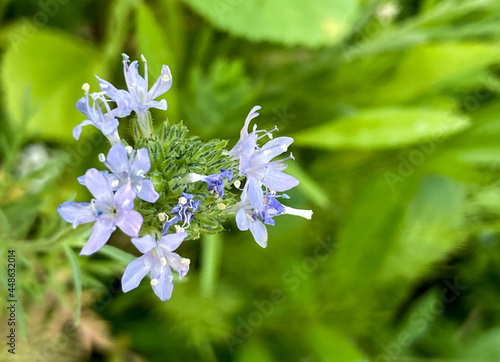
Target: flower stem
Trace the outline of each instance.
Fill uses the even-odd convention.
[[[209,298],[213,296],[215,288],[221,254],[222,248],[222,239],[220,234],[214,234],[210,235],[205,235],[202,239],[202,263],[200,279],[200,292],[203,297]]]

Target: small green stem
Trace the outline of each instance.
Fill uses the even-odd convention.
[[[200,280],[200,292],[202,296],[208,298],[212,297],[214,293],[222,249],[222,239],[220,234],[214,234],[212,235],[205,235],[202,239],[202,262]]]

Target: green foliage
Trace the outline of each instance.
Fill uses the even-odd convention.
[[[158,219],[158,214],[164,212],[168,215],[169,219],[173,217],[171,211],[178,203],[183,192],[191,194],[201,201],[197,214],[187,231],[189,239],[198,239],[201,234],[214,233],[224,230],[222,224],[225,220],[225,208],[231,208],[237,201],[237,196],[231,192],[231,184],[226,183],[224,199],[220,199],[215,192],[208,196],[206,191],[207,185],[203,182],[190,182],[188,176],[190,172],[205,175],[218,174],[222,169],[231,170],[236,174],[238,164],[227,154],[226,141],[215,139],[207,142],[203,141],[196,136],[189,136],[187,127],[182,122],[171,126],[166,120],[158,130],[156,136],[150,139],[140,138],[137,144],[138,148],[147,147],[152,165],[149,175],[161,197],[153,205],[144,201],[138,201],[139,208],[143,210],[144,222],[142,230],[144,234],[154,232],[160,234],[164,223]]]
[[[28,135],[38,135],[46,139],[55,139],[60,140],[67,139],[73,128],[85,118],[74,112],[75,101],[83,95],[81,88],[82,84],[93,78],[98,62],[97,51],[92,45],[75,39],[67,34],[44,30],[37,33],[29,39],[23,39],[9,48],[4,57],[2,71],[2,80],[5,93],[5,102],[11,119],[18,129],[27,128]]]
[[[317,127],[303,131],[295,135],[297,144],[316,148],[337,149],[348,148],[369,149],[399,147],[430,140],[434,141],[442,137],[453,134],[468,127],[468,120],[462,116],[444,111],[430,109],[394,108],[388,108],[363,111]]]
[[[256,0],[248,1],[234,1],[218,0],[210,2],[206,2],[199,0],[185,0],[191,7],[207,18],[215,25],[229,32],[257,41],[266,40],[291,45],[303,45],[313,47],[336,44],[347,33],[354,20],[358,10],[358,1],[337,0],[333,1],[318,1],[314,2],[301,0],[295,2],[292,7],[288,1],[261,2]]]
[[[49,16],[47,26],[37,26],[33,17],[44,5],[25,1],[0,1],[1,100],[4,106],[0,121],[0,295],[6,300],[6,250],[17,250],[19,333],[25,336],[23,361],[43,357],[47,349],[59,351],[55,359],[72,360],[71,350],[103,360],[268,361],[424,361],[497,361],[500,318],[500,183],[500,72],[499,32],[500,4],[497,0],[342,1],[118,0],[111,2],[84,1],[73,7],[62,3],[57,14]],[[192,259],[187,277],[176,281],[174,295],[168,303],[159,303],[146,282],[133,292],[123,294],[119,282],[125,266],[139,254],[127,237],[117,232],[97,256],[80,258],[75,255],[89,237],[89,227],[72,228],[61,221],[55,209],[63,200],[87,201],[90,195],[76,194],[76,177],[98,164],[96,155],[109,147],[104,138],[75,143],[70,131],[85,118],[73,108],[85,81],[97,90],[94,72],[123,88],[121,52],[136,59],[143,53],[148,61],[150,84],[165,63],[173,70],[173,88],[163,96],[168,102],[169,124],[152,111],[159,132],[136,146],[147,147],[152,157],[150,176],[161,196],[155,205],[137,200],[136,205],[146,210],[144,231],[160,232],[159,212],[170,214],[183,190],[203,199],[198,216],[188,230],[190,239],[203,238],[183,244],[179,253]],[[235,143],[247,112],[257,103],[263,107],[254,122],[261,129],[279,128],[275,135],[296,138],[290,149],[295,157],[286,170],[301,181],[283,204],[315,211],[311,221],[283,215],[270,227],[268,248],[258,248],[249,233],[240,232],[229,214],[239,194],[228,184],[224,200],[205,195],[206,183],[187,183],[187,173],[212,174],[225,167],[236,172],[238,166],[224,152]],[[139,139],[134,119],[120,126],[120,135],[126,138],[128,125],[134,139]],[[79,321],[74,335],[63,328]],[[234,352],[228,347],[228,337],[235,341]],[[283,297],[272,303],[273,292]],[[216,205],[222,201],[227,209],[223,211]]]

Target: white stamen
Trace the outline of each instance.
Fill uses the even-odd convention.
[[[292,153],[290,153],[290,158],[294,160],[295,160],[295,159]]]
[[[163,82],[168,82],[170,80],[170,76],[167,74],[166,74],[162,76],[161,79]]]
[[[279,147],[285,152],[287,151],[288,147],[286,144],[284,144]]]
[[[186,230],[182,227],[178,225],[174,225],[175,231],[176,233],[183,232]]]
[[[182,258],[181,261],[181,263],[187,266],[191,265],[190,264],[190,259],[184,258]]]
[[[307,219],[311,219],[313,214],[312,210],[308,210],[296,209],[289,207],[285,206],[285,214],[293,215],[302,217]]]
[[[165,257],[163,257],[159,260],[161,260],[161,265],[163,266],[167,265],[167,261]]]
[[[137,185],[139,186],[135,186],[137,187],[135,188],[137,193],[140,193],[142,189],[142,185]]]
[[[158,284],[158,280],[156,278],[152,278],[154,279],[151,279],[151,284],[152,286],[156,286]]]
[[[159,220],[162,222],[166,220],[167,216],[166,213],[162,212],[164,213],[160,213],[157,215]]]
[[[99,161],[101,162],[105,162],[106,160],[106,158],[104,154],[102,153],[101,152],[98,156]]]
[[[263,184],[260,180],[259,182],[259,186],[262,186]]]
[[[241,184],[241,181],[240,180],[236,180],[234,183],[234,185],[236,188],[240,188]]]
[[[188,182],[195,182],[203,180],[206,177],[195,173],[189,173],[187,177]]]
[[[143,171],[145,170],[138,170],[136,174],[136,176],[143,176],[145,172]]]
[[[82,90],[87,94],[88,94],[90,89],[90,85],[88,83],[84,83],[82,86]]]
[[[254,220],[251,214],[246,213],[247,218],[251,221],[254,222]]]
[[[147,61],[143,54],[141,54],[141,59],[143,62],[147,62]]]
[[[119,180],[115,180],[111,182],[111,185],[113,188],[118,187],[119,183]]]
[[[186,197],[182,196],[179,198],[179,202],[181,205],[185,205],[187,202],[187,201]]]
[[[133,150],[134,149],[130,146],[126,146],[125,149],[128,154],[131,154]]]
[[[227,206],[223,203],[217,203],[217,208],[221,210],[225,210]]]
[[[267,156],[271,154],[271,150],[267,150],[262,153],[266,156]]]

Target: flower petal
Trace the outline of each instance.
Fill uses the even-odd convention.
[[[87,170],[85,176],[85,182],[86,186],[95,198],[101,202],[108,204],[113,204],[113,192],[110,183],[107,179],[101,172],[94,168]]]
[[[266,174],[262,180],[263,184],[270,189],[279,192],[283,192],[291,189],[299,184],[299,181],[294,177],[290,175],[284,173],[280,171],[271,170]]]
[[[266,248],[268,239],[268,235],[267,230],[264,224],[259,220],[255,221],[250,223],[250,230],[255,240],[262,248]]]
[[[116,192],[114,196],[114,200],[116,207],[120,210],[131,210],[134,205],[134,201],[136,194],[131,185],[128,183],[120,187]]]
[[[262,211],[263,209],[263,192],[261,186],[259,185],[259,181],[253,177],[248,177],[248,180],[246,185],[245,186],[247,189],[247,196],[250,203],[254,209],[258,211]]]
[[[155,99],[169,90],[172,84],[172,76],[169,67],[163,64],[161,74],[156,81],[148,93],[148,98],[151,100]]]
[[[242,206],[236,214],[236,221],[238,229],[242,231],[245,231],[249,229],[249,220],[247,216],[247,214],[244,208]]]
[[[122,180],[126,177],[128,177],[128,155],[125,146],[117,143],[113,145],[108,153],[106,160],[106,165],[110,170],[118,179]]]
[[[157,244],[153,237],[150,235],[145,235],[144,237],[140,238],[132,238],[132,242],[140,252],[144,254],[153,248],[157,246]]]
[[[137,287],[149,271],[149,269],[144,263],[146,256],[141,256],[128,264],[126,268],[122,277],[122,289],[125,293]]]
[[[161,273],[157,279],[156,285],[151,284],[156,295],[163,301],[170,299],[173,291],[173,284],[172,280],[173,280],[172,274],[170,268],[165,268],[163,273]]]
[[[74,227],[82,223],[87,223],[96,220],[96,216],[92,207],[90,203],[83,202],[79,203],[69,201],[63,203],[58,207],[57,211],[65,221],[72,223]]]
[[[74,136],[75,140],[79,140],[82,130],[82,127],[88,125],[93,125],[93,122],[92,122],[88,120],[84,120],[83,122],[76,126],[73,130],[73,138]]]
[[[189,270],[190,259],[181,258],[178,254],[170,252],[169,254],[168,252],[168,263],[171,268],[175,271],[176,271],[179,276],[180,280],[181,279],[186,275]]]
[[[136,173],[140,171],[144,173],[150,172],[149,171],[151,167],[151,164],[149,156],[148,151],[146,148],[142,148],[138,150],[137,151],[137,152],[133,162],[133,167],[132,167]],[[136,174],[134,174],[130,176],[136,176]]]
[[[157,201],[159,197],[159,194],[155,191],[153,182],[145,179],[140,184],[140,190],[137,194],[138,197],[143,200],[153,203]]]
[[[160,246],[166,249],[166,250],[170,252],[176,250],[188,235],[186,232],[178,232],[180,233],[167,234],[163,236],[162,237],[159,243]]]
[[[294,139],[290,137],[278,137],[266,143],[258,152],[257,158],[259,163],[267,163],[275,157],[287,151],[288,147],[293,143]]]
[[[114,224],[111,218],[106,218],[102,217],[96,221],[94,225],[89,239],[82,249],[79,255],[89,255],[94,253],[102,247],[109,239],[112,233],[115,229]]]
[[[142,226],[143,220],[142,215],[138,212],[134,210],[120,210],[118,216],[116,220],[116,224],[122,231],[128,235],[133,237],[137,237]]]

